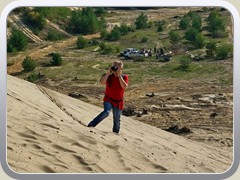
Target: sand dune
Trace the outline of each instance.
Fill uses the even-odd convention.
[[[167,132],[160,129],[123,116],[121,120],[121,132],[118,136],[111,132],[112,126],[112,117],[111,115],[95,128],[89,128],[85,125],[103,109],[72,98],[14,77],[8,75],[7,80],[7,158],[10,168],[19,173],[222,173],[230,168],[232,161],[232,151],[228,151],[193,141],[184,138]]]

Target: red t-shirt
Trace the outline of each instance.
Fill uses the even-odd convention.
[[[104,102],[109,102],[114,106],[122,110],[123,110],[123,102],[124,90],[121,86],[120,82],[120,78],[115,76],[113,74],[109,76],[107,80],[105,92]],[[123,78],[126,83],[128,83],[128,76],[126,75],[122,75]]]

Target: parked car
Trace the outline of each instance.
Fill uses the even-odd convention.
[[[138,49],[134,48],[127,48],[127,49],[120,53],[121,58],[122,57],[126,55],[127,54],[131,53],[135,51],[138,51]]]
[[[125,60],[126,59],[131,59],[135,57],[139,57],[144,55],[142,54],[140,54],[138,50],[134,50],[136,51],[128,52],[124,55]]]

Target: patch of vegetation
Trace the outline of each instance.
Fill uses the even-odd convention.
[[[79,10],[73,11],[70,20],[69,27],[70,31],[75,32],[73,33],[89,34],[93,34],[99,32],[103,29],[104,29],[105,24],[103,22],[104,18],[99,20],[94,12],[94,9],[89,7],[86,8],[81,9],[83,10]]]
[[[47,38],[46,39],[50,41],[55,41],[64,39],[64,35],[55,30],[51,30],[47,32]]]
[[[36,11],[32,10],[29,10],[25,12],[23,17],[24,17],[25,24],[26,23],[33,29],[33,33],[34,31],[36,35],[37,34],[44,28],[46,24],[46,20],[44,16],[40,13]]]
[[[77,43],[77,48],[82,49],[84,49],[88,44],[88,40],[84,38],[84,37],[80,35],[77,40],[76,45]]]
[[[29,72],[35,69],[37,65],[35,60],[30,57],[26,57],[23,61],[22,63],[22,67],[24,71],[25,72]]]
[[[58,53],[53,53],[52,57],[52,61],[51,59],[50,64],[53,66],[61,66],[62,64],[62,58],[60,54]]]
[[[8,39],[7,44],[7,52],[15,52],[22,51],[26,49],[28,44],[28,40],[26,36],[23,32],[19,30],[14,28],[12,31],[11,37]]]

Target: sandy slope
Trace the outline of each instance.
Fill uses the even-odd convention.
[[[95,128],[89,128],[85,126],[88,122],[100,112],[101,108],[86,103],[36,85],[8,75],[7,80],[7,160],[11,168],[16,172],[53,173],[63,173],[67,172],[74,173],[90,173],[94,172],[103,173],[170,173],[174,172],[178,173],[189,172],[212,173],[221,173],[227,170],[230,166],[232,162],[232,152],[223,150],[192,141],[164,131],[160,129],[137,121],[126,117],[122,117],[121,135],[116,135],[111,132],[112,124],[112,116],[108,118]]]

